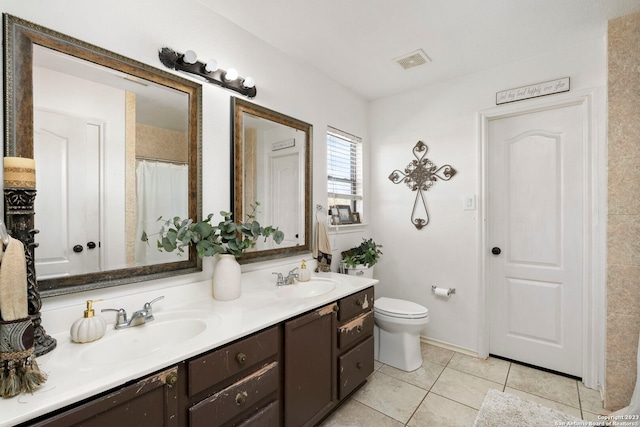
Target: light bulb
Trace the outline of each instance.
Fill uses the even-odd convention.
[[[197,54],[192,50],[187,50],[184,54],[182,59],[184,63],[191,64],[195,64],[197,61]]]
[[[245,78],[242,84],[245,88],[249,89],[254,87],[256,82],[255,83],[255,79],[252,77],[249,76]]]
[[[215,59],[211,59],[206,63],[205,67],[205,71],[208,73],[210,73],[215,71],[218,69],[218,65],[216,60]]]
[[[232,68],[231,68],[225,72],[225,80],[230,81],[236,80],[238,77],[238,72],[236,69]]]

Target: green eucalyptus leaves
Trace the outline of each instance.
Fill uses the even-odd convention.
[[[161,217],[157,221],[165,221],[158,234],[157,246],[159,250],[170,252],[177,250],[184,253],[184,246],[194,245],[199,257],[212,256],[218,254],[233,254],[236,258],[240,258],[245,250],[255,247],[257,240],[262,236],[266,241],[270,236],[279,245],[285,237],[283,232],[271,226],[262,227],[259,222],[255,220],[255,212],[259,204],[257,202],[249,216],[249,221],[242,223],[237,223],[232,220],[232,213],[221,211],[220,215],[225,219],[216,225],[211,224],[214,214],[210,214],[203,221],[195,222],[191,219],[183,219],[176,217],[166,220]],[[148,242],[148,234],[144,231],[140,240]]]

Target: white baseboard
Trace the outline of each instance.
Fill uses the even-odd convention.
[[[478,354],[477,352],[469,349],[457,346],[436,340],[420,336],[421,342],[443,348],[477,358]]]

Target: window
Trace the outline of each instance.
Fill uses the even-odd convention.
[[[328,191],[328,206],[331,207],[338,205],[349,205],[352,212],[362,212],[362,144],[360,138],[338,130],[333,128],[329,127],[327,134]]]

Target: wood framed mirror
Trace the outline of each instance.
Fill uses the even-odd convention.
[[[161,228],[154,210],[166,218],[178,215],[201,218],[201,142],[202,88],[199,84],[10,15],[4,14],[5,88],[5,156],[36,158],[36,196],[34,221],[37,228],[35,258],[38,287],[43,297],[148,280],[201,271],[201,263],[194,251],[182,256],[156,257],[159,252],[152,237],[148,245],[140,242],[141,228],[151,236]],[[141,185],[144,176],[143,165],[156,164],[155,172],[168,166],[177,166],[171,176],[182,180],[173,194],[161,184],[157,192]],[[150,208],[141,201],[162,198],[173,200],[163,206]]]
[[[232,169],[233,177],[232,202],[234,218],[245,220],[248,215],[255,215],[260,224],[277,226],[285,235],[284,241],[278,246],[269,239],[265,242],[259,240],[255,250],[247,251],[238,261],[242,263],[248,263],[307,253],[311,251],[312,219],[312,126],[302,121],[238,98],[232,98]]]

